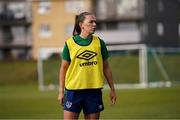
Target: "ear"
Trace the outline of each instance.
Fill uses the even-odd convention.
[[[79,22],[79,25],[82,30],[83,25],[82,22]]]

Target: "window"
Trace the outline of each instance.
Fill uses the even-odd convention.
[[[44,24],[40,26],[39,31],[40,37],[47,38],[51,37],[52,33],[50,25],[46,24]]]
[[[148,24],[144,23],[143,24],[143,25],[141,29],[145,37],[146,36],[148,35]]]
[[[12,29],[12,33],[14,37],[14,41],[20,41],[25,40],[26,36],[26,34],[25,27],[21,26],[13,26]]]
[[[117,4],[116,2],[117,6],[116,4],[117,8],[117,12],[118,16],[129,16],[136,15],[138,12],[138,0],[117,0]]]
[[[178,27],[179,36],[180,38],[180,23]]]
[[[157,23],[157,33],[160,37],[161,36],[164,34],[164,27],[162,23]]]
[[[2,42],[3,38],[3,32],[1,26],[0,28],[0,44]]]
[[[66,0],[65,3],[65,10],[68,12],[72,13],[76,13],[82,11],[86,10],[85,9],[84,0]]]
[[[74,26],[73,24],[67,24],[65,28],[65,31],[67,35],[72,35]]]
[[[161,12],[164,10],[164,5],[162,1],[163,0],[159,0],[158,3],[158,11]]]
[[[139,1],[140,0],[96,0],[96,15],[98,19],[105,19],[109,18],[112,19],[112,18],[114,19],[124,17],[130,17],[137,16],[137,17],[142,14],[141,11],[139,11],[142,6],[140,6]],[[114,9],[111,9],[112,8]]]
[[[97,26],[97,30],[117,30],[118,28],[118,22],[105,22],[103,23],[98,23]]]
[[[13,42],[14,36],[13,37],[11,26],[2,26],[2,30],[3,38],[4,43],[8,43]]]
[[[25,13],[26,15],[25,11],[26,7],[25,8],[25,3],[23,2],[11,2],[13,3],[9,3],[8,8],[11,12],[12,10],[15,19],[24,19],[25,17]]]
[[[0,13],[4,12],[3,11],[3,4],[0,0]]]
[[[118,29],[123,30],[137,30],[138,28],[137,24],[135,23],[119,23],[118,25]]]
[[[51,6],[51,2],[49,1],[41,1],[39,2],[39,6],[38,10],[39,14],[45,14],[49,12],[50,12]]]
[[[106,15],[108,10],[107,7],[106,0],[97,0],[96,3],[96,15],[98,19],[104,19],[108,16]]]

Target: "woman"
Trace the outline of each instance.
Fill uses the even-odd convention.
[[[62,61],[60,71],[60,87],[58,99],[61,105],[64,105],[64,119],[78,119],[80,111],[83,109],[85,119],[99,119],[100,113],[104,108],[102,98],[102,94],[101,90],[103,87],[103,75],[106,78],[110,88],[110,99],[113,105],[116,101],[116,95],[114,86],[112,78],[112,73],[107,59],[109,56],[107,49],[104,42],[98,37],[93,35],[95,31],[96,27],[96,17],[92,13],[84,12],[76,16],[74,29],[72,37],[66,41],[63,51],[62,56]]]

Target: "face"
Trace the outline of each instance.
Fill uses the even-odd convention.
[[[96,28],[96,17],[93,15],[86,15],[84,20],[81,24],[80,22],[81,32],[83,32],[89,35],[94,33]]]

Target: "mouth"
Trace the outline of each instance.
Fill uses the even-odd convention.
[[[96,27],[94,27],[93,30],[96,30]]]

